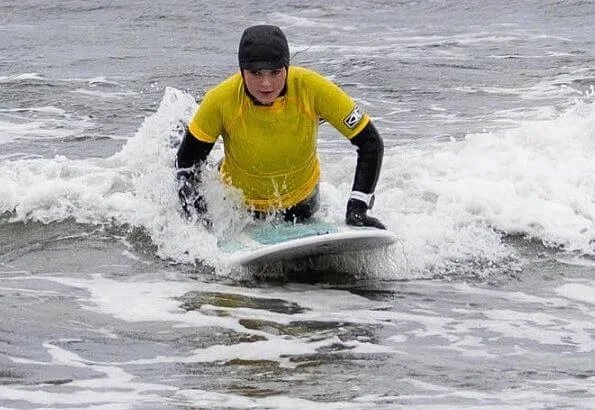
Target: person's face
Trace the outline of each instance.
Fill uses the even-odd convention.
[[[268,105],[272,104],[282,91],[284,87],[287,75],[287,71],[286,67],[278,69],[243,70],[243,75],[246,86],[251,95],[259,102],[264,105]]]

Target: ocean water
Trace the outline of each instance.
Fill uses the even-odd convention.
[[[2,0],[0,8],[0,409],[464,409],[595,409],[595,4],[591,1],[335,1],[218,2],[74,0],[55,2]],[[244,28],[257,22],[281,25],[289,39],[293,63],[315,69],[342,86],[369,112],[385,141],[386,151],[374,212],[400,240],[387,251],[308,261],[294,268],[270,267],[254,272],[231,270],[217,248],[217,237],[235,233],[247,221],[210,170],[206,181],[214,224],[214,234],[180,217],[173,175],[178,121],[189,118],[205,91],[237,70],[236,45]],[[341,222],[353,175],[356,155],[351,145],[328,126],[322,126],[318,148],[323,165],[320,220]]]

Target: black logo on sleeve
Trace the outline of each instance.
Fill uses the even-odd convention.
[[[359,123],[363,116],[363,112],[357,104],[356,104],[354,108],[347,117],[345,117],[343,121],[346,126],[350,129],[352,129]]]

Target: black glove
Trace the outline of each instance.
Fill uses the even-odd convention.
[[[191,217],[194,212],[200,215],[204,215],[207,211],[207,205],[204,196],[196,190],[195,186],[199,183],[195,173],[190,170],[185,169],[177,172],[178,188],[178,193],[182,207],[187,217]]]
[[[364,226],[373,227],[385,230],[386,228],[378,219],[367,215],[368,208],[364,202],[360,200],[351,198],[347,203],[346,220],[346,225],[359,226]]]

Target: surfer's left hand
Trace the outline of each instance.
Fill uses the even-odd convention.
[[[364,202],[353,198],[350,198],[347,205],[346,220],[346,224],[354,226],[364,226],[373,227],[385,230],[386,228],[382,222],[376,218],[367,215],[368,208]]]

